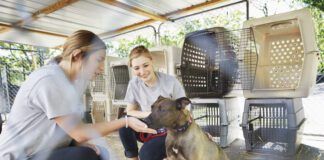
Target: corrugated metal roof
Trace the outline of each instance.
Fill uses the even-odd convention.
[[[0,0],[0,40],[6,41],[10,41],[35,45],[55,46],[63,43],[66,36],[79,29],[84,29],[92,31],[101,36],[105,36],[126,31],[132,29],[150,24],[157,21],[163,21],[180,14],[186,14],[195,12],[197,8],[202,9],[215,5],[219,4],[225,0],[212,0],[208,1],[204,0],[144,0],[55,0]],[[37,37],[46,37],[42,43],[38,43],[30,40],[27,35],[33,35],[32,38]],[[23,31],[14,29],[13,25],[27,29]],[[53,33],[56,35],[44,35],[47,33]],[[47,38],[49,36],[54,38]],[[26,38],[24,41],[22,37]]]

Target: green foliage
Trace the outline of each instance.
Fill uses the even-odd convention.
[[[324,15],[324,11],[314,7],[310,7],[311,13],[312,14],[315,26],[316,38],[317,45],[320,53],[319,54],[320,62],[318,68],[318,72],[320,73],[324,73],[324,19],[323,21]]]
[[[0,68],[4,67],[5,65],[8,70],[8,79],[10,83],[18,85],[25,80],[26,76],[31,72],[37,68],[43,65],[44,65],[44,60],[50,58],[52,54],[48,48],[37,48],[32,46],[20,44],[12,43],[0,42],[0,52],[2,52],[0,58]]]
[[[119,57],[127,57],[131,50],[133,48],[139,45],[143,45],[148,48],[150,48],[154,46],[154,43],[148,40],[148,39],[141,36],[137,36],[134,40],[122,39],[120,39],[117,41],[117,45],[115,45],[111,42],[107,42],[107,47],[109,51],[107,52],[114,54],[115,54]]]
[[[243,21],[245,17],[243,12],[238,10],[236,10],[231,12],[209,16],[208,16],[201,18],[202,17],[192,20],[186,20],[179,25],[178,30],[172,32],[172,31],[167,30],[163,32],[160,40],[162,45],[171,45],[175,46],[182,47],[185,36],[188,33],[195,31],[218,26],[222,26],[228,29],[237,29],[241,28]]]
[[[309,5],[322,11],[324,11],[324,1],[322,0],[302,0],[304,3],[309,4]]]

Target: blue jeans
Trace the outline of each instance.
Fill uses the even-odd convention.
[[[165,142],[166,136],[157,137],[150,140],[144,143],[139,152],[138,154],[138,151],[137,140],[139,140],[139,133],[135,131],[130,128],[126,128],[124,127],[120,129],[119,128],[119,132],[120,138],[125,150],[125,153],[124,151],[126,157],[131,158],[139,156],[141,160],[161,160],[166,157]]]
[[[56,150],[43,152],[37,154],[29,159],[30,160],[73,160],[100,160],[100,158],[93,149],[89,148],[90,147],[75,146],[71,146],[69,147],[61,148]]]

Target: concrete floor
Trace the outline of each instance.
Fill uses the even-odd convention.
[[[245,147],[244,140],[240,139],[236,139],[230,146],[224,149],[228,156],[231,160],[285,160],[324,160],[324,150],[322,150],[318,148],[312,147],[308,145],[302,144],[299,149],[297,153],[293,156],[285,157],[287,156],[281,156],[273,154],[267,154],[253,153],[247,152],[245,151]],[[117,133],[114,133],[110,135],[105,137],[109,145],[111,150],[110,153],[113,154],[114,159],[119,160],[126,160],[126,159],[123,152],[123,148],[118,135]]]
[[[305,111],[306,120],[304,129],[302,135],[302,143],[299,148],[299,149],[295,155],[287,157],[274,154],[269,154],[251,153],[245,151],[245,143],[243,139],[237,139],[228,147],[224,149],[228,156],[232,160],[271,160],[275,159],[282,160],[324,160],[324,103],[324,83],[318,84],[311,96],[307,98],[303,98],[303,103]],[[123,148],[121,143],[117,131],[105,137],[111,149],[110,153],[114,155],[114,159],[121,160],[125,160]]]

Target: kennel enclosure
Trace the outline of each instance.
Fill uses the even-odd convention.
[[[246,99],[244,109],[242,124],[245,140],[246,150],[263,153],[273,153],[285,155],[294,155],[298,148],[300,141],[300,136],[299,132],[302,132],[305,116],[301,98],[307,97],[315,84],[317,61],[316,55],[317,51],[315,40],[315,33],[314,26],[311,15],[307,9],[304,9],[295,11],[251,20],[244,22],[244,27],[248,28],[252,27],[258,50],[258,61],[254,85],[252,89],[247,89],[242,92]]]
[[[229,31],[222,27],[216,27],[190,33],[186,35],[182,51],[181,64],[179,71],[186,94],[192,100],[191,111],[195,120],[201,128],[210,133],[212,136],[220,138],[219,142],[222,147],[228,146],[239,134],[239,124],[241,112],[243,105],[240,109],[239,97],[242,93],[242,88],[251,89],[253,83],[257,61],[257,57],[256,48],[253,37],[252,30],[248,29],[233,30]],[[247,83],[242,83],[243,80]]]
[[[112,86],[109,84],[114,84],[114,80],[113,75],[111,71],[110,64],[111,62],[120,60],[121,58],[116,57],[106,56],[105,63],[104,73],[100,75],[96,76],[96,78],[91,82],[89,86],[90,90],[90,94],[86,94],[85,100],[89,100],[85,102],[86,106],[86,111],[90,111],[91,112],[92,122],[95,123],[106,121],[110,121],[116,118],[117,114],[117,108],[113,107],[112,103],[112,99],[111,99],[113,92]]]

